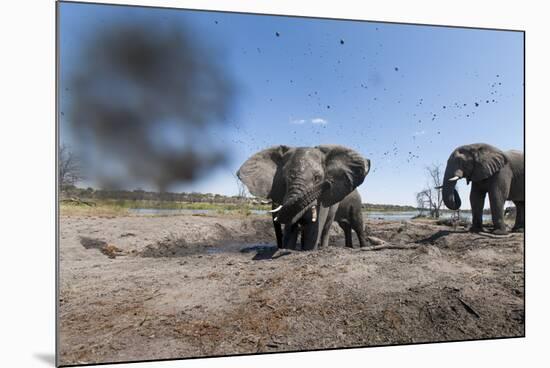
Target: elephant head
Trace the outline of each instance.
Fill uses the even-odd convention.
[[[476,182],[484,180],[495,174],[506,165],[507,159],[503,152],[497,148],[487,144],[482,143],[466,145],[457,148],[452,152],[447,162],[442,188],[443,190],[443,200],[446,206],[452,210],[460,209],[461,203],[460,197],[455,187],[458,180],[465,178],[468,184],[472,181]]]
[[[270,199],[280,205],[277,209],[277,221],[284,225],[294,224],[311,209],[314,214],[318,206],[326,208],[336,204],[363,182],[370,168],[370,161],[351,149],[337,145],[323,145],[315,147],[302,147],[296,148],[282,145],[268,148],[257,153],[250,157],[240,168],[237,175],[253,195]]]

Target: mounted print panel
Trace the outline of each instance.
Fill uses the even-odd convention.
[[[525,223],[524,114],[524,33],[519,31],[100,4],[61,2],[57,3],[57,127],[58,151],[57,364],[63,366],[425,343],[517,337],[524,337],[524,235]]]

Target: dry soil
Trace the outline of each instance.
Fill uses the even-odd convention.
[[[119,216],[113,217],[61,216],[59,254],[59,351],[61,364],[110,362],[365,346],[519,336],[524,336],[524,235],[516,233],[507,238],[494,238],[428,222],[365,220],[369,234],[395,245],[408,245],[416,248],[372,250],[343,248],[343,233],[334,225],[329,248],[306,252],[273,249],[274,236],[269,218],[262,216],[237,217],[180,215],[176,216]]]

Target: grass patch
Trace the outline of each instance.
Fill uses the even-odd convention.
[[[80,204],[64,203],[60,203],[60,215],[64,216],[124,216],[129,214],[128,208],[119,207],[110,205],[98,204],[92,207],[85,205]]]
[[[208,210],[217,215],[230,216],[247,216],[251,215],[253,210],[271,210],[271,205],[253,205],[245,203],[214,203],[161,201],[141,200],[107,200],[91,200],[88,201],[96,205],[92,206],[76,203],[60,203],[60,215],[71,216],[123,216],[131,214],[131,209],[155,209]]]
[[[268,205],[255,205],[244,203],[221,203],[199,202],[158,201],[152,200],[115,200],[107,199],[105,200],[96,200],[97,205],[103,205],[131,209],[137,209],[141,208],[146,209],[181,209],[196,210],[229,211],[236,210],[240,211],[244,209],[250,210],[269,210],[272,208]]]

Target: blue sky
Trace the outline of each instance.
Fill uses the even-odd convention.
[[[193,33],[197,41],[216,51],[238,88],[238,97],[228,124],[213,133],[229,148],[229,163],[196,183],[173,186],[170,190],[211,192],[232,195],[238,192],[233,174],[251,154],[270,145],[312,146],[320,144],[342,144],[357,150],[372,161],[372,170],[359,190],[365,203],[414,204],[415,194],[426,185],[425,167],[433,163],[444,164],[453,149],[462,144],[486,142],[503,149],[523,149],[523,33],[498,31],[269,16],[92,5],[63,3],[61,7],[60,29],[61,71],[61,111],[70,105],[70,93],[63,88],[71,71],[78,67],[77,56],[81,42],[108,22],[153,20],[161,23],[169,21],[183,22]],[[61,141],[71,144],[71,136],[61,115]],[[459,187],[466,208],[468,187],[462,182]]]

